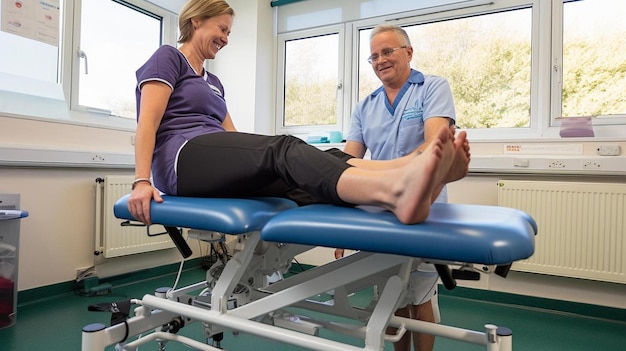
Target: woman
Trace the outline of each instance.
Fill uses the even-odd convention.
[[[146,224],[150,223],[150,200],[162,201],[159,190],[167,194],[182,196],[205,197],[289,196],[290,192],[300,189],[310,194],[315,201],[339,205],[377,205],[391,211],[404,223],[422,222],[428,215],[432,201],[446,183],[466,176],[469,160],[469,145],[463,132],[455,141],[445,127],[440,131],[431,146],[420,155],[416,153],[391,161],[371,161],[352,158],[348,154],[322,152],[297,138],[289,136],[267,136],[237,132],[227,109],[222,85],[217,77],[203,69],[205,59],[214,59],[219,51],[228,44],[228,38],[232,25],[234,12],[224,0],[189,0],[179,15],[180,47],[162,46],[137,72],[137,87],[138,121],[135,152],[136,164],[136,177],[129,203],[129,210],[134,217]],[[149,179],[152,171],[154,187]]]

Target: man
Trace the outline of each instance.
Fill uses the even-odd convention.
[[[368,148],[372,159],[393,159],[407,154],[416,149],[421,150],[425,149],[442,125],[448,126],[454,134],[454,123],[456,118],[451,90],[446,78],[423,74],[410,68],[413,51],[408,35],[402,28],[391,25],[381,25],[372,30],[370,38],[370,48],[371,56],[367,59],[383,86],[358,103],[353,113],[350,131],[346,137],[347,142],[344,151],[352,156],[363,158]],[[435,323],[439,308],[430,301],[436,292],[438,276],[433,266],[422,264],[411,276],[411,289],[415,291],[412,303],[396,311],[396,315]],[[434,335],[408,332],[394,345],[395,351],[410,351],[412,338],[415,351],[432,351],[434,343]],[[447,202],[447,193],[445,187],[437,199],[438,202]],[[336,249],[335,258],[343,256],[343,249]],[[396,332],[391,328],[390,333]]]

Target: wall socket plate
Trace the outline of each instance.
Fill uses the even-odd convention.
[[[621,150],[620,145],[614,144],[603,144],[598,147],[597,151],[598,155],[603,156],[618,156],[621,154]]]

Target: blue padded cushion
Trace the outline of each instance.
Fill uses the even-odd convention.
[[[270,218],[283,211],[298,206],[293,201],[281,198],[259,198],[241,199],[219,198],[200,198],[169,196],[163,196],[163,203],[151,202],[151,219],[153,223],[162,225],[213,231],[229,234],[240,234],[260,230]],[[127,204],[129,195],[125,195],[114,204],[114,213],[117,218],[135,220],[129,212]]]
[[[0,220],[4,220],[19,219],[28,217],[29,215],[28,211],[20,210],[1,210],[0,208]]]
[[[339,207],[328,205],[312,205],[289,210],[274,217],[265,226],[261,232],[262,239],[267,241],[342,248],[458,262],[485,264],[506,264],[530,257],[534,251],[534,239],[537,229],[535,221],[525,212],[509,208],[491,206],[456,204],[437,204],[433,205],[428,218],[424,223],[412,225],[404,225],[390,212],[382,211],[374,212],[358,208]]]

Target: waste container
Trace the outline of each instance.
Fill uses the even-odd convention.
[[[16,319],[17,301],[18,256],[19,246],[20,219],[28,216],[28,212],[19,209],[19,204],[20,196],[13,194],[0,194],[0,329],[13,325]]]

